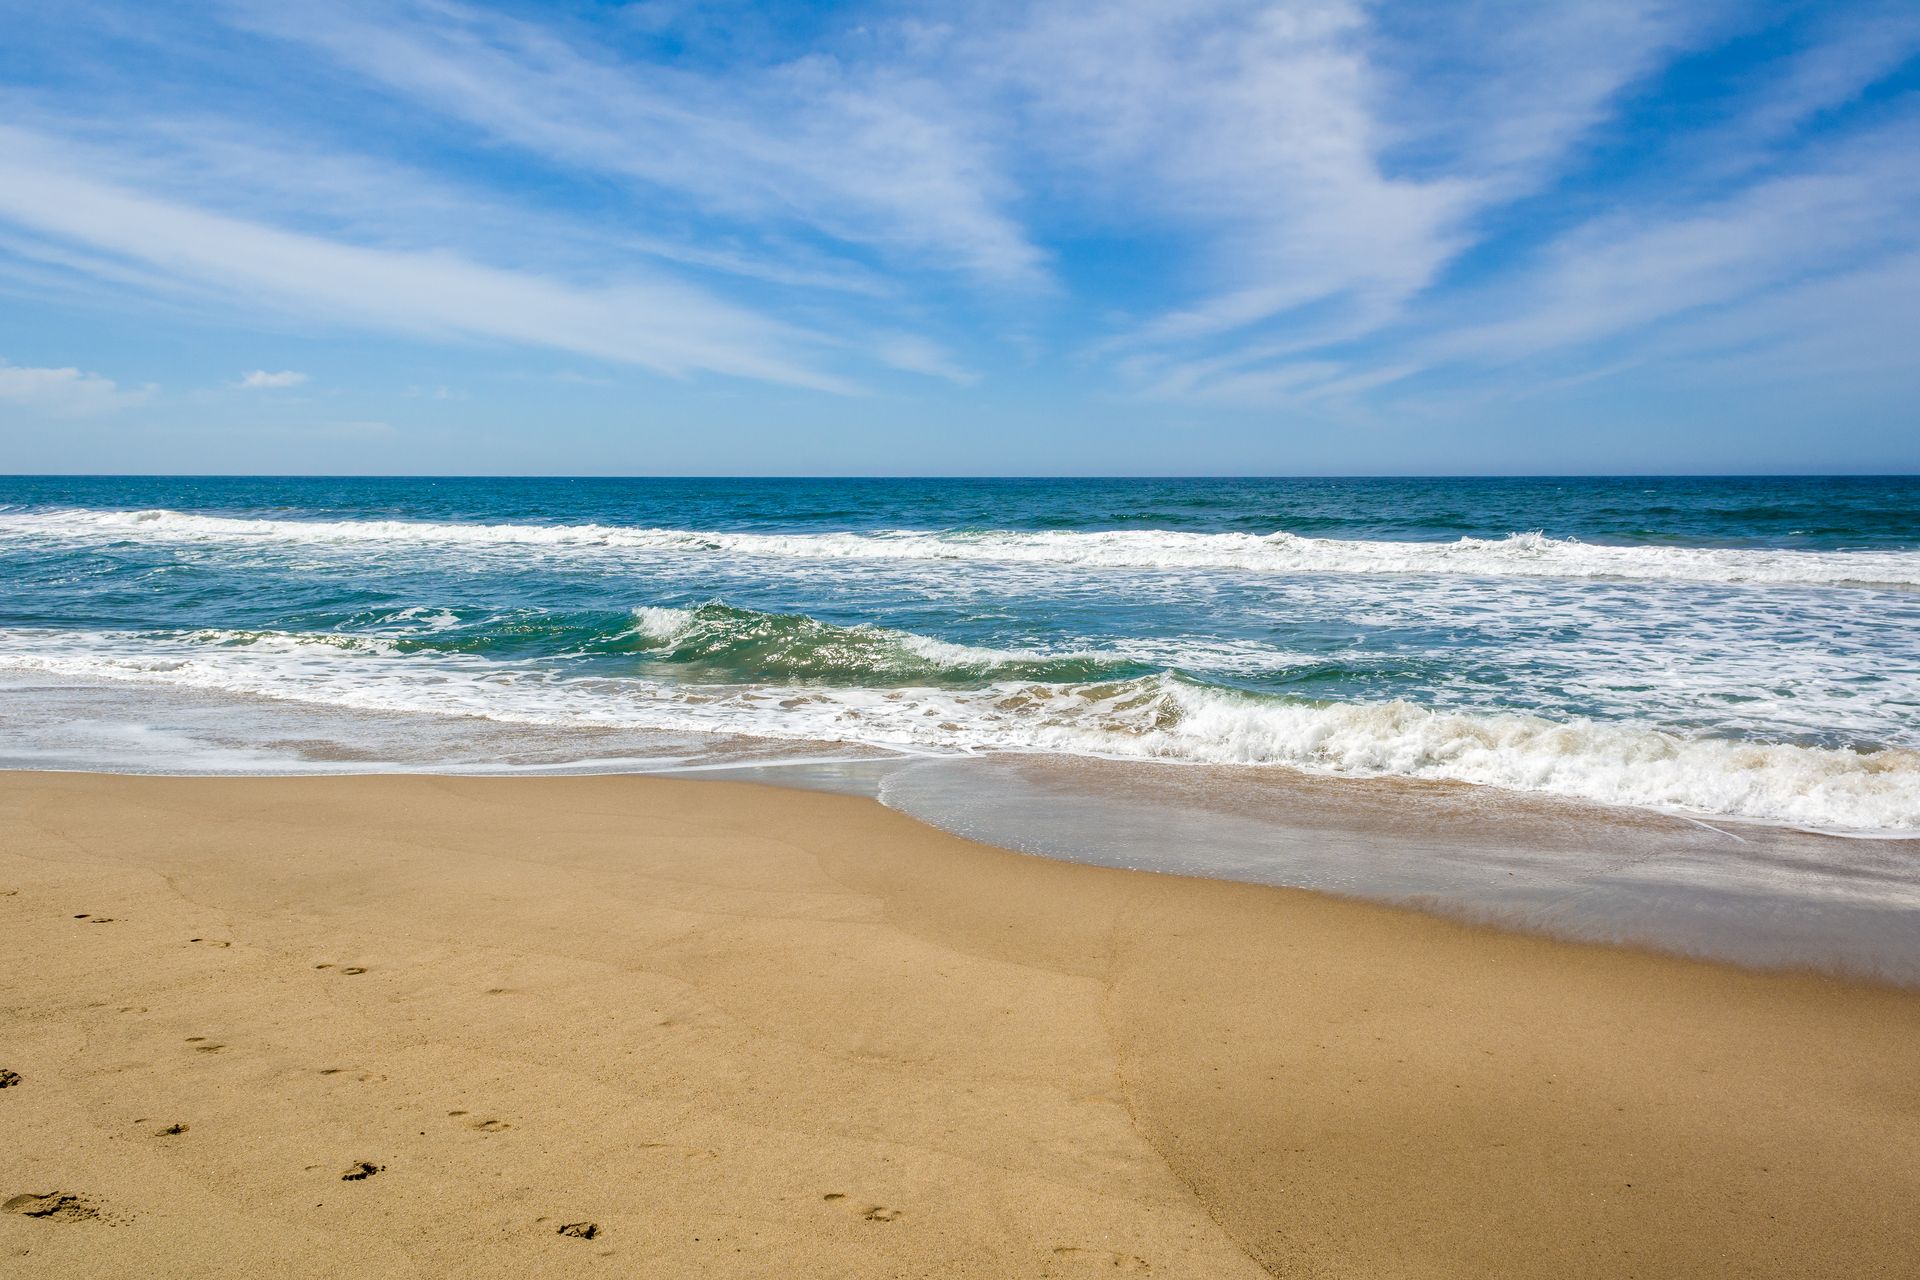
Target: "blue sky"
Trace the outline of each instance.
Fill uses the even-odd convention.
[[[847,474],[1917,471],[1920,459],[1920,7],[1910,3],[1063,3],[948,5],[469,4],[443,0],[0,1],[0,470]]]

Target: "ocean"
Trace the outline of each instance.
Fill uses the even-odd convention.
[[[1137,834],[1184,805],[1212,824],[1158,836],[1183,846],[1176,870],[1258,873],[1274,824],[1327,796],[1434,795],[1481,812],[1728,832],[1748,844],[1798,832],[1877,838],[1920,834],[1920,478],[1148,479],[461,479],[0,478],[0,765],[174,772],[788,770],[795,780],[867,788],[949,826],[1021,845],[1003,815],[1079,807],[1076,840],[1152,864]]]

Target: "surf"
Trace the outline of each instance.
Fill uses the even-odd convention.
[[[1281,530],[1263,534],[1126,529],[1115,530],[911,529],[785,533],[633,526],[598,523],[556,524],[497,522],[243,518],[153,509],[136,511],[71,510],[0,513],[0,535],[81,543],[147,542],[404,548],[522,549],[552,555],[638,554],[709,555],[797,561],[948,562],[1042,566],[1086,570],[1204,570],[1261,575],[1432,576],[1572,579],[1912,590],[1920,587],[1920,550],[1800,550],[1772,548],[1602,544],[1526,530],[1495,538],[1463,537],[1449,541],[1359,540],[1306,537]]]
[[[171,637],[110,634],[0,635],[0,668],[75,679],[149,682],[216,693],[376,711],[465,716],[529,725],[660,730],[956,753],[1058,754],[1244,768],[1280,767],[1332,776],[1450,781],[1612,805],[1855,832],[1920,831],[1920,751],[1895,747],[1866,750],[1679,733],[1647,725],[1429,707],[1407,700],[1326,702],[1242,691],[1174,673],[1128,674],[1124,661],[1111,661],[1107,678],[1047,681],[1016,675],[1027,656],[951,651],[908,634],[873,629],[859,640],[870,652],[849,652],[848,630],[721,607],[636,614],[627,643],[687,670],[577,675],[455,651],[400,650],[389,638],[279,633],[192,633]],[[725,679],[699,666],[716,652],[763,645],[769,636],[788,647],[783,675]],[[976,676],[953,685],[861,683],[876,665],[910,660]],[[848,664],[829,676],[820,662]]]

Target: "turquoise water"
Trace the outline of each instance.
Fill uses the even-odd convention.
[[[203,768],[665,759],[719,762],[770,753],[1081,758],[1363,778],[1427,779],[1618,806],[1855,832],[1920,830],[1920,482],[1910,478],[1400,480],[656,480],[0,478],[0,708],[8,763]]]

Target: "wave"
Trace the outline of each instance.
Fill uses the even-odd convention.
[[[1146,664],[1089,652],[1052,653],[1028,649],[1009,650],[959,644],[913,633],[865,624],[840,626],[798,613],[773,613],[710,602],[690,609],[643,608],[635,611],[635,633],[642,638],[642,651],[653,661],[674,664],[681,678],[715,676],[739,682],[791,682],[894,686],[923,682],[948,684],[1002,680],[1027,680],[1054,683],[1124,678],[1147,673]]]
[[[955,752],[1039,752],[1219,765],[1278,766],[1341,776],[1444,780],[1621,805],[1855,832],[1920,830],[1920,752],[1896,747],[1867,751],[1686,736],[1636,724],[1552,720],[1525,714],[1436,710],[1403,701],[1326,703],[1239,692],[1163,673],[1064,683],[1005,677],[975,688],[693,683],[649,678],[569,675],[463,654],[403,653],[316,636],[284,633],[199,633],[177,637],[13,631],[0,634],[0,666],[69,678],[125,680],[370,711],[465,715],[528,725],[656,730]],[[634,622],[644,644],[698,644],[700,609],[639,615]],[[882,647],[909,643],[882,637]]]
[[[1055,683],[1127,678],[1155,670],[1150,661],[1088,651],[1055,652],[965,645],[869,624],[837,625],[800,613],[774,613],[712,601],[693,607],[643,607],[624,612],[555,612],[529,610],[481,614],[464,627],[450,611],[405,610],[380,616],[376,629],[305,633],[236,629],[200,629],[181,636],[187,644],[294,652],[322,647],[379,656],[438,655],[539,660],[628,659],[628,671],[669,670],[673,678],[736,684],[785,682],[890,687],[926,683],[960,687],[1007,679]],[[1288,656],[1268,650],[1269,662],[1284,663]],[[1189,655],[1204,661],[1205,651]]]
[[[1592,544],[1533,532],[1441,542],[1339,540],[1290,534],[1200,533],[1159,530],[992,530],[771,533],[690,530],[603,525],[360,520],[247,519],[167,511],[62,510],[0,513],[0,534],[87,542],[272,543],[538,549],[553,552],[627,551],[787,558],[818,561],[975,562],[1088,568],[1195,569],[1270,574],[1443,575],[1910,588],[1920,587],[1920,550],[1817,551]]]

